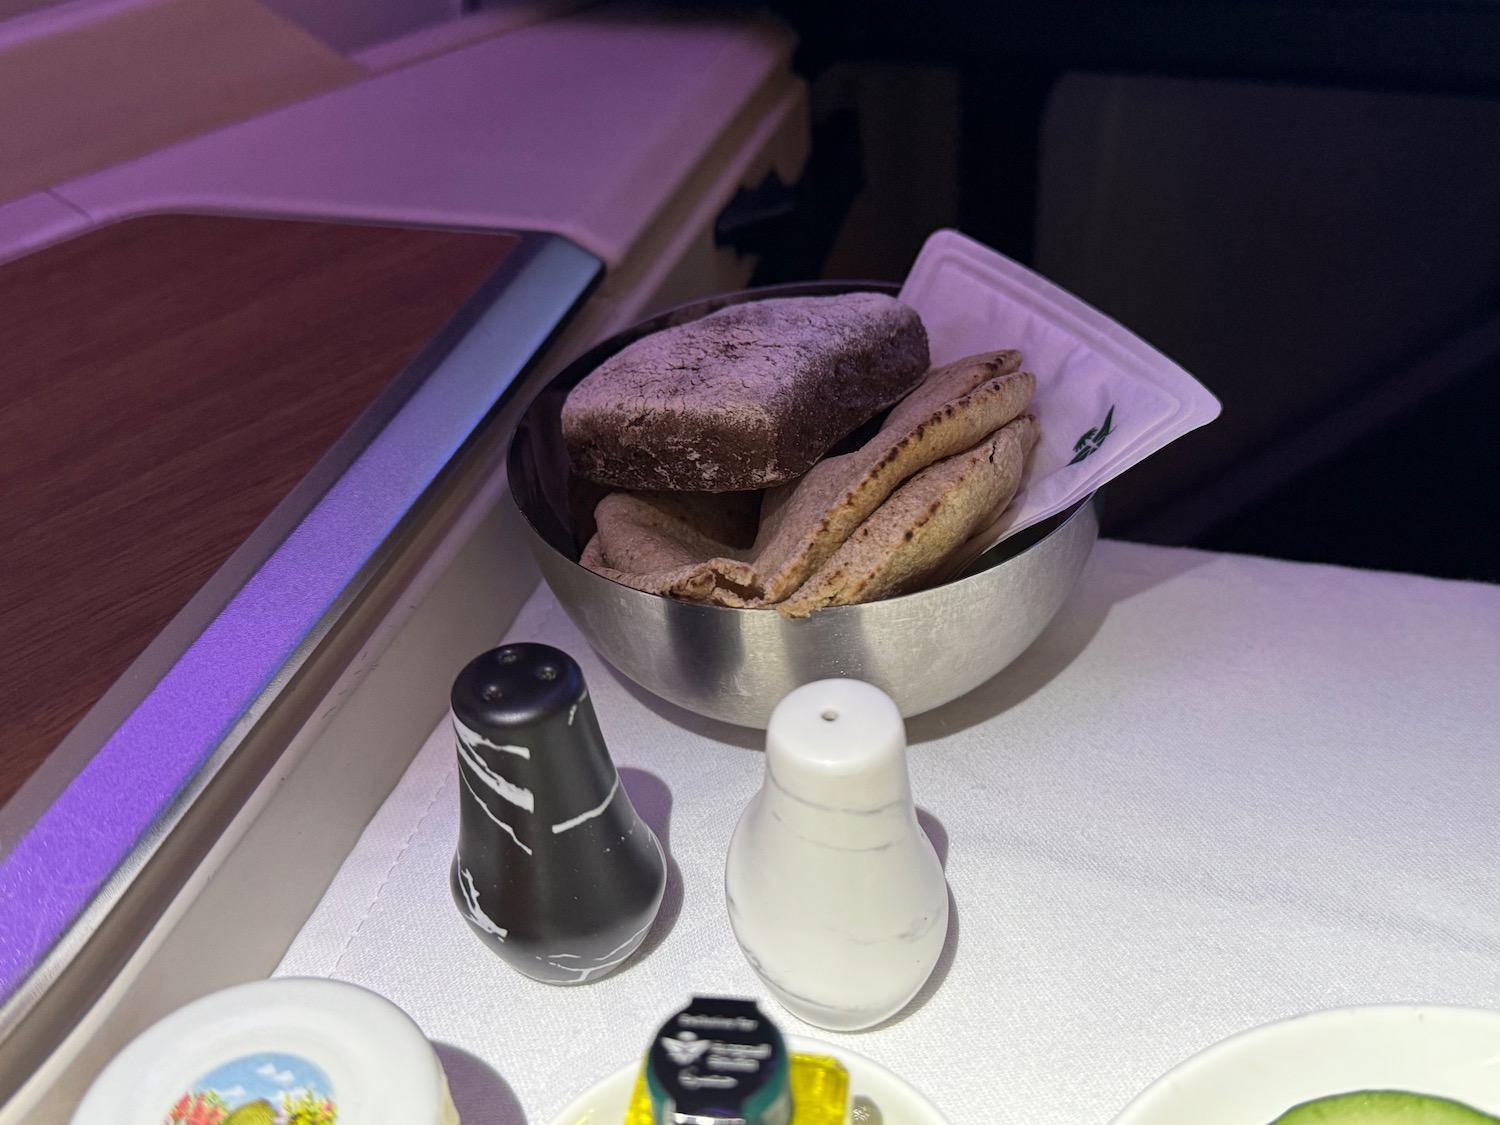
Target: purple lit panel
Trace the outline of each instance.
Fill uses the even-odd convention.
[[[361,535],[345,535],[334,512],[335,497],[332,493],[211,624],[0,865],[0,987],[8,992],[52,945],[268,683],[370,555],[367,522]],[[386,534],[405,508],[381,513]],[[370,496],[369,503],[392,509],[391,497]]]
[[[0,865],[0,996],[10,995],[142,841],[226,735],[283,668],[509,385],[599,275],[600,261],[562,238],[539,238],[535,254],[514,253],[517,275],[251,579],[243,586]]]

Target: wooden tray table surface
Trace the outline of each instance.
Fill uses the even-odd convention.
[[[209,216],[163,215],[123,221],[0,266],[0,802],[7,800],[149,643],[514,248],[516,235]]]

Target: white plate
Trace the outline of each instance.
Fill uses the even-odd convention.
[[[284,977],[241,984],[203,997],[162,1018],[125,1047],[94,1081],[72,1118],[73,1125],[161,1125],[176,1104],[203,1098],[231,1110],[256,1101],[286,1113],[291,1103],[306,1098],[335,1102],[338,1120],[368,1125],[443,1125],[457,1120],[440,1060],[415,1021],[394,1003],[364,988],[333,980]]]
[[[1476,1009],[1422,1006],[1372,1006],[1323,1011],[1256,1028],[1223,1041],[1194,1056],[1152,1084],[1115,1119],[1114,1125],[1266,1125],[1294,1105],[1319,1097],[1367,1089],[1401,1090],[1451,1098],[1493,1115],[1500,1115],[1500,1012]]]
[[[837,1058],[850,1073],[850,1096],[864,1095],[874,1101],[883,1113],[885,1125],[947,1125],[946,1119],[920,1094],[901,1079],[867,1058],[832,1044],[796,1036],[786,1036],[790,1052],[828,1055]],[[553,1119],[551,1125],[622,1125],[639,1068],[639,1062],[622,1068],[584,1092]]]

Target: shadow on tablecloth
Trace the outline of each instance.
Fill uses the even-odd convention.
[[[681,910],[684,894],[682,877],[670,847],[670,827],[672,803],[671,790],[662,779],[646,770],[625,766],[617,769],[621,784],[638,814],[654,832],[662,847],[666,863],[666,884],[661,905],[649,931],[622,971],[650,956],[662,943],[671,931]]]
[[[526,1115],[518,1099],[507,1083],[487,1063],[462,1049],[443,1042],[434,1042],[433,1046],[445,1071],[453,1101],[463,1125],[527,1125]]]

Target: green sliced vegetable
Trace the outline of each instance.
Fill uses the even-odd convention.
[[[1296,1105],[1274,1121],[1271,1125],[1500,1125],[1500,1120],[1462,1103],[1444,1098],[1401,1091],[1370,1090],[1325,1097]]]

